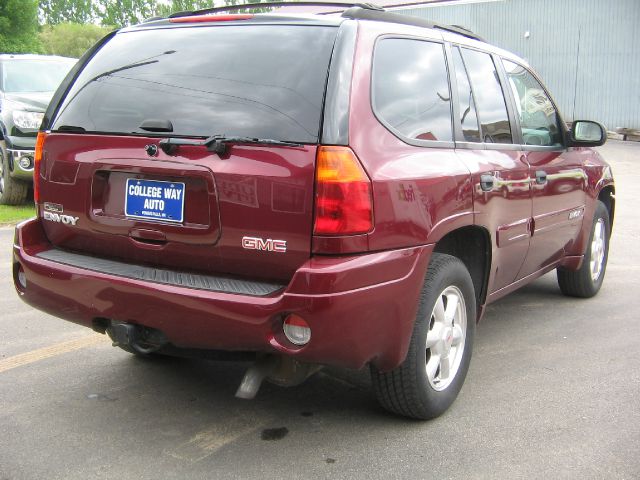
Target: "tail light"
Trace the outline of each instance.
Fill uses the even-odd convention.
[[[41,168],[44,147],[46,136],[46,132],[38,132],[35,148],[34,157],[34,182],[33,186],[34,196],[34,203],[37,205],[40,201],[40,190]]]
[[[351,148],[334,146],[322,146],[318,149],[316,168],[316,186],[314,235],[348,235],[369,233],[373,227],[373,214],[371,182]]]

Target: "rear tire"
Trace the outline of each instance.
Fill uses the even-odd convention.
[[[372,383],[377,400],[386,409],[396,414],[418,419],[429,419],[439,416],[448,409],[458,395],[466,376],[471,358],[476,321],[476,303],[473,284],[467,268],[458,258],[444,254],[434,253],[426,275],[419,302],[418,310],[407,356],[401,365],[389,372],[381,372],[371,366]]]
[[[608,257],[610,230],[609,212],[603,202],[597,201],[587,249],[580,270],[572,271],[561,268],[557,268],[557,278],[559,286],[563,294],[574,297],[587,298],[595,296],[601,288],[604,279]]]
[[[10,176],[9,162],[6,153],[6,146],[5,141],[0,141],[0,205],[19,205],[25,203],[27,196],[29,185]]]

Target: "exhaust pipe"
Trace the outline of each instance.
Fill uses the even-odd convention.
[[[278,362],[276,356],[266,356],[258,360],[247,370],[235,395],[238,398],[250,400],[256,396],[264,379],[275,372]]]
[[[274,384],[286,387],[298,385],[323,367],[320,365],[303,363],[293,358],[286,356],[267,355],[259,359],[247,370],[235,395],[237,398],[246,399],[251,399],[255,398],[262,383],[265,379]]]

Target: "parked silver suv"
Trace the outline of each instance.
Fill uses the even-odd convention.
[[[33,180],[33,172],[34,162],[33,155],[37,131],[40,126],[45,111],[54,92],[71,67],[75,64],[76,59],[54,56],[28,55],[0,55],[0,204],[16,205],[25,202],[29,187]]]

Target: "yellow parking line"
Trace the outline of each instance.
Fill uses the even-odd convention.
[[[263,415],[258,418],[257,416],[238,411],[231,411],[226,414],[224,421],[215,422],[215,424],[196,433],[189,440],[174,446],[170,447],[164,451],[165,454],[180,460],[185,460],[191,462],[198,462],[208,457],[227,445],[234,442],[241,437],[262,427],[271,419]]]
[[[45,347],[21,354],[9,357],[0,361],[0,373],[48,358],[95,345],[107,341],[104,335],[95,334]]]

